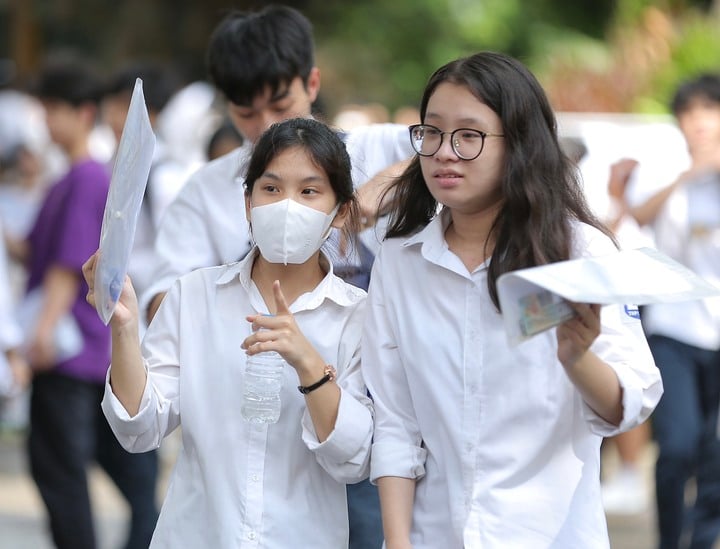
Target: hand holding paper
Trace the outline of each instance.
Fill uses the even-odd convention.
[[[118,299],[116,303],[110,320],[115,328],[131,324],[135,324],[137,329],[138,317],[139,319],[137,297],[135,291],[130,280],[129,276],[126,276]],[[88,285],[89,290],[86,299],[91,305],[97,308],[97,290],[94,284],[97,275],[96,272],[99,261],[99,250],[86,261],[82,268],[83,275]]]
[[[498,292],[508,338],[511,344],[517,344],[533,335],[557,325],[573,317],[575,312],[568,302],[603,304],[631,304],[640,305],[664,302],[675,302],[701,299],[720,295],[720,288],[704,280],[685,267],[653,248],[641,248],[634,250],[627,250],[604,256],[565,261],[516,271],[502,275],[498,280]]]
[[[126,276],[138,218],[152,161],[155,144],[155,138],[150,124],[142,90],[142,81],[137,79],[131,100],[126,121],[120,141],[112,176],[102,224],[99,253],[94,273],[94,292],[95,306],[101,319],[107,325],[112,315],[121,293]]]

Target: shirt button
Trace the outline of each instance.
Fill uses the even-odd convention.
[[[474,448],[473,444],[469,443],[467,443],[465,447],[467,453],[472,453],[474,449]]]
[[[253,540],[255,540],[256,536],[257,535],[253,532],[250,532],[248,535],[248,539]]]
[[[251,479],[253,482],[257,482],[259,480],[259,476],[257,474],[253,474],[251,477]]]

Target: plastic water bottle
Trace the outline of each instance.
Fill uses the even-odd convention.
[[[279,419],[281,408],[280,392],[283,384],[285,362],[281,355],[275,352],[266,352],[250,356],[247,359],[244,381],[243,401],[241,407],[241,414],[246,421],[257,424],[264,424],[276,423]]]

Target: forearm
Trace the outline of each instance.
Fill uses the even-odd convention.
[[[30,257],[30,246],[28,241],[24,239],[18,239],[10,237],[6,234],[4,236],[4,242],[8,256],[14,260],[26,266]]]
[[[665,204],[668,199],[680,183],[682,179],[678,178],[676,181],[661,190],[651,197],[644,203],[636,207],[631,208],[630,212],[640,226],[651,224],[655,219]]]
[[[592,409],[601,417],[613,425],[619,425],[623,418],[622,391],[617,375],[614,370],[591,351],[587,351],[573,366],[565,369],[570,379],[578,390],[586,403]]]
[[[112,327],[112,347],[110,377],[110,382],[113,392],[128,413],[132,417],[138,413],[147,378],[141,354],[138,327],[135,322],[118,328]]]
[[[378,173],[359,187],[357,193],[358,202],[362,215],[372,222],[378,216],[384,214],[380,210],[381,200],[384,195],[396,178],[400,176],[407,167],[411,159],[407,159],[391,165]]]
[[[38,319],[38,324],[36,328],[38,334],[52,333],[59,319],[70,310],[77,296],[79,289],[79,276],[71,270],[56,266],[49,269],[43,280],[43,300],[42,311]]]
[[[387,549],[411,549],[410,537],[416,480],[412,479],[399,477],[382,477],[377,480],[381,505],[383,529]]]
[[[335,428],[339,407],[341,390],[334,381],[328,381],[316,389],[305,395],[306,405],[319,442],[325,441]],[[322,379],[325,374],[325,363],[319,362],[313,366],[302,372],[298,372],[299,384],[306,387],[311,385]]]

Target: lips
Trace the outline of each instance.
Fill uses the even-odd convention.
[[[438,170],[433,173],[433,177],[438,183],[441,187],[445,188],[452,187],[456,185],[462,180],[463,176],[457,172],[452,170]]]

